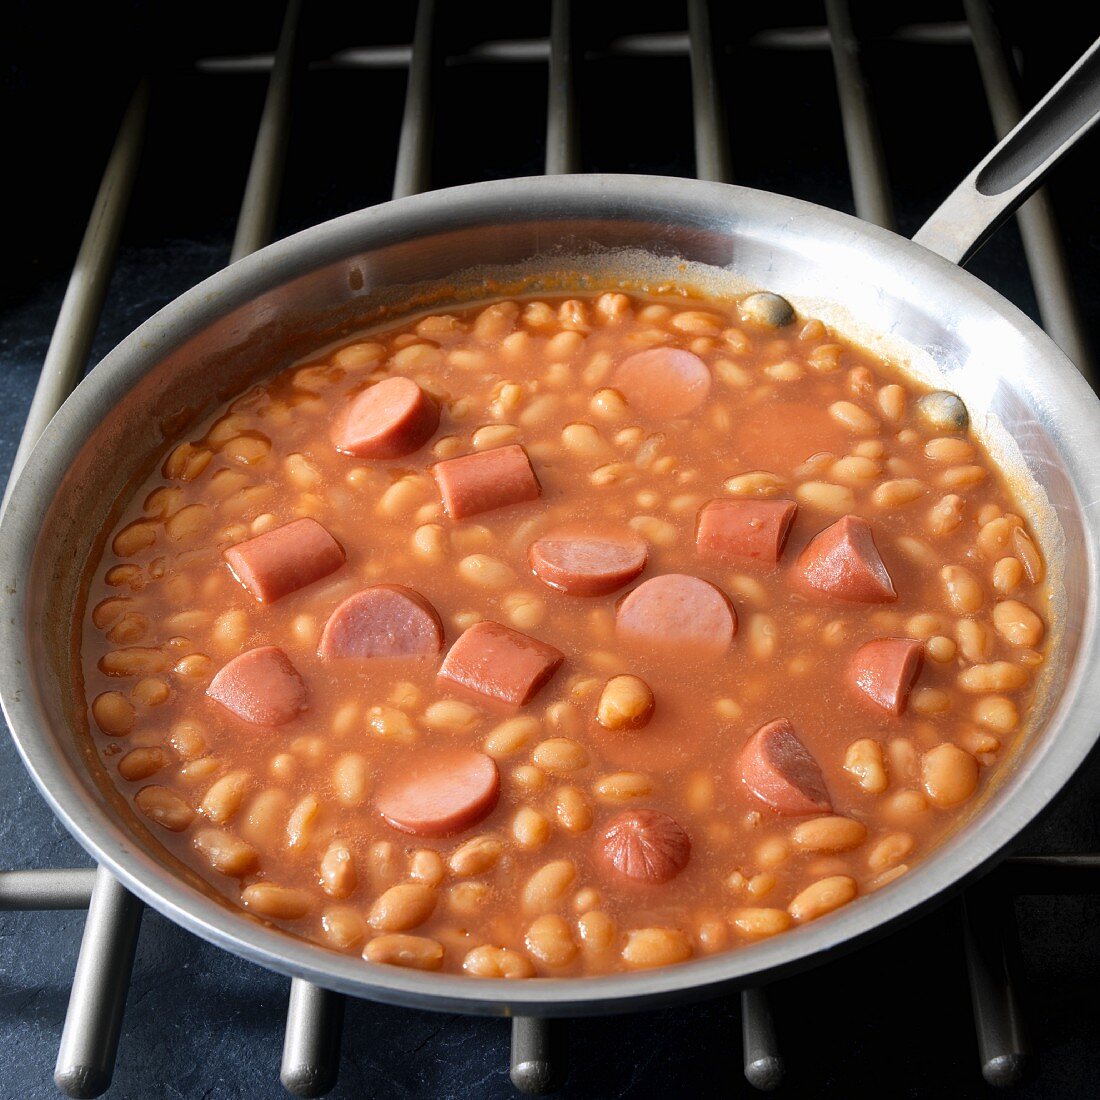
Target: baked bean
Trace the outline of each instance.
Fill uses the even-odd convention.
[[[945,743],[927,751],[922,757],[921,768],[923,786],[932,802],[939,807],[948,807],[956,805],[969,799],[976,789],[978,780],[978,765],[973,756],[953,744]]]
[[[677,929],[662,927],[648,927],[627,932],[627,941],[622,950],[622,959],[631,969],[645,969],[665,966],[684,961],[692,956],[692,947],[687,937]]]
[[[240,878],[254,871],[260,859],[256,849],[230,832],[214,829],[201,829],[194,835],[193,845],[213,869],[224,875],[235,878]]]
[[[562,917],[552,914],[544,914],[534,920],[528,928],[525,937],[525,943],[529,952],[541,962],[550,967],[562,967],[572,962],[578,953],[578,946],[574,939],[569,925]]]
[[[785,479],[775,474],[765,471],[752,471],[728,479],[724,482],[723,487],[725,491],[733,495],[742,496],[772,496],[783,490],[787,484]]]
[[[546,615],[546,603],[537,596],[527,593],[514,593],[503,598],[501,605],[510,624],[522,631],[534,629],[542,623]]]
[[[170,831],[181,832],[190,825],[194,817],[194,811],[181,797],[166,787],[158,786],[148,786],[138,791],[134,800],[138,808],[147,818]]]
[[[852,901],[858,893],[858,888],[854,879],[846,875],[832,875],[815,882],[801,891],[789,904],[788,911],[795,921],[804,922],[816,919]]]
[[[486,835],[469,840],[452,853],[447,862],[451,870],[456,874],[462,876],[480,875],[492,870],[499,861],[504,850],[501,841],[495,837]]]
[[[529,792],[535,792],[544,788],[547,781],[546,773],[533,765],[521,765],[513,770],[512,777],[519,786]]]
[[[1016,600],[1007,600],[996,603],[993,612],[993,621],[998,632],[1006,641],[1015,646],[1035,647],[1041,642],[1044,632],[1042,620],[1026,605]]]
[[[130,782],[143,780],[147,778],[168,765],[172,759],[164,749],[158,747],[134,748],[124,755],[118,764],[118,770],[121,777]]]
[[[559,825],[569,833],[580,833],[590,828],[593,820],[592,811],[583,794],[577,787],[567,786],[557,789],[554,806]]]
[[[365,800],[369,785],[369,768],[366,757],[359,753],[349,752],[338,757],[335,763],[333,773],[333,786],[338,799],[344,806],[355,807],[362,805]]]
[[[548,841],[550,836],[550,824],[547,818],[538,811],[528,807],[521,807],[516,813],[512,821],[512,834],[521,847],[529,849],[537,848]]]
[[[1019,721],[1018,709],[1012,700],[1001,696],[989,696],[978,701],[972,711],[973,720],[981,726],[999,733],[1008,733],[1015,729]]]
[[[730,914],[730,921],[741,934],[753,940],[766,938],[787,930],[792,924],[791,914],[784,909],[743,907],[735,910]]]
[[[635,675],[619,675],[610,679],[603,688],[597,707],[597,719],[604,728],[611,730],[635,729],[645,726],[653,715],[655,704],[653,692],[645,681]]]
[[[940,573],[949,607],[959,614],[970,614],[979,610],[984,602],[984,594],[977,578],[968,570],[961,566],[953,565],[943,567]]]
[[[375,900],[369,912],[368,921],[373,928],[381,932],[402,932],[416,927],[428,919],[435,907],[436,895],[432,888],[421,883],[401,883],[389,888]]]
[[[96,723],[103,732],[111,736],[122,737],[130,733],[134,727],[136,717],[132,704],[120,691],[110,691],[101,694],[94,699],[91,708]]]
[[[518,716],[499,723],[488,735],[483,744],[484,751],[489,755],[498,758],[507,756],[519,751],[541,732],[541,725],[536,718],[526,716]]]
[[[878,874],[893,866],[906,857],[914,849],[914,839],[909,833],[893,833],[884,837],[875,844],[869,853],[867,861],[870,869]]]
[[[871,495],[872,502],[878,507],[885,509],[894,509],[914,503],[925,494],[926,488],[919,480],[911,478],[902,478],[885,481],[877,486]]]
[[[581,744],[568,738],[558,737],[541,741],[532,752],[532,760],[538,767],[551,774],[567,774],[585,768],[589,762],[588,752]]]
[[[876,741],[864,738],[853,742],[846,751],[844,762],[844,769],[855,778],[860,787],[868,793],[877,794],[884,792],[889,784],[881,745]]]
[[[524,910],[531,913],[541,913],[554,908],[559,902],[576,877],[576,867],[571,859],[559,859],[548,862],[528,878],[522,892],[522,902]]]
[[[362,956],[369,961],[413,969],[431,971],[439,970],[442,965],[444,957],[444,948],[438,941],[429,937],[397,933],[377,936],[368,941]]]
[[[199,804],[199,809],[208,819],[216,824],[224,824],[234,816],[240,807],[244,797],[251,785],[251,776],[245,771],[233,771],[220,778],[207,790]]]
[[[417,740],[419,734],[406,713],[398,708],[379,706],[372,706],[367,713],[367,723],[374,735],[386,741],[408,744]]]
[[[1028,675],[1026,668],[1004,661],[995,661],[984,664],[977,664],[960,673],[957,682],[959,687],[966,692],[983,694],[991,692],[1001,692],[1015,690],[1027,683]]]
[[[423,716],[424,725],[433,732],[448,733],[470,733],[480,722],[482,717],[480,712],[471,705],[455,700],[448,699],[432,703],[426,710]]]
[[[313,907],[312,899],[307,891],[266,882],[259,882],[246,887],[241,893],[242,905],[261,916],[276,920],[295,920],[304,917]]]
[[[805,851],[824,852],[835,852],[846,851],[859,846],[866,839],[867,829],[862,823],[849,818],[838,816],[829,816],[809,820],[801,823],[794,828],[791,834],[791,839],[795,847]]]
[[[877,420],[858,405],[847,401],[839,401],[830,405],[828,410],[831,417],[845,427],[854,432],[862,434],[870,434],[878,430],[879,425]]]
[[[468,952],[462,964],[464,972],[475,977],[518,979],[534,977],[536,973],[535,967],[529,958],[520,952],[505,948],[488,945],[483,945]]]
[[[795,499],[804,506],[818,509],[829,514],[842,515],[853,511],[855,507],[854,495],[849,487],[818,481],[808,481],[798,486],[795,491]]]
[[[966,661],[976,664],[986,661],[992,653],[994,636],[985,623],[976,620],[964,619],[959,621],[956,627],[956,637],[959,650]]]
[[[600,955],[610,951],[615,945],[617,930],[615,923],[606,913],[599,911],[590,911],[582,914],[578,919],[577,924],[581,947],[587,954]]]
[[[638,772],[617,772],[600,777],[594,785],[594,792],[600,801],[611,804],[619,804],[628,803],[647,796],[653,792],[653,782],[645,775]]]
[[[99,662],[99,667],[107,676],[124,677],[147,676],[163,672],[171,665],[170,659],[162,650],[132,646],[106,652]]]
[[[357,911],[349,907],[330,907],[323,912],[321,922],[323,933],[329,944],[339,950],[347,951],[357,946],[366,936],[366,923]]]
[[[254,843],[271,850],[281,842],[285,834],[285,822],[290,810],[287,792],[273,788],[262,792],[252,801],[244,818],[239,827],[244,835]]]
[[[320,867],[321,888],[332,898],[341,899],[349,897],[356,887],[358,881],[353,854],[347,844],[334,840],[328,847],[322,857]]]

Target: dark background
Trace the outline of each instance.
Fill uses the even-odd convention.
[[[145,151],[92,363],[158,307],[226,263],[267,80],[264,74],[198,70],[195,59],[270,52],[279,36],[281,4],[195,0],[183,3],[6,4],[0,12],[0,119],[4,141],[4,261],[0,266],[0,471],[6,475],[95,190],[123,108],[139,72],[154,74],[154,99]],[[780,1038],[789,1065],[785,1096],[969,1096],[982,1094],[956,908],[952,903],[904,932],[772,989]],[[145,916],[112,1097],[275,1097],[287,981],[203,944],[150,911]],[[736,181],[852,210],[831,61],[827,50],[782,52],[750,44],[759,27],[821,25],[824,12],[816,5],[714,3]],[[911,233],[994,140],[974,57],[968,44],[903,44],[889,37],[894,25],[962,19],[958,3],[855,3],[902,232]],[[545,36],[549,3],[440,2],[445,64],[438,76],[434,187],[541,171],[547,78],[543,63],[493,64],[460,57],[478,41]],[[575,4],[586,55],[578,75],[584,170],[693,174],[690,85],[687,57],[610,58],[603,47],[618,35],[685,29],[683,4]],[[312,67],[297,89],[279,235],[389,197],[403,102],[405,71]],[[1093,1097],[1099,1090],[1100,902],[1093,896],[1020,900],[1026,1016],[1038,1058],[1036,1075],[1019,1097]],[[738,1001],[729,999],[642,1016],[577,1022],[569,1028],[572,1097],[749,1094],[740,1072]],[[339,1096],[507,1097],[507,1023],[349,1004]],[[0,1097],[46,1098],[84,914],[0,914]],[[1100,31],[1100,18],[1080,4],[996,3],[1000,25],[1022,60],[1024,99],[1033,103]],[[1051,188],[1090,333],[1100,337],[1100,210],[1096,201],[1097,135],[1091,136],[1054,172]],[[4,738],[0,743],[0,866],[86,866],[89,860],[54,821]],[[319,60],[347,47],[409,42],[415,6],[307,3],[302,52]],[[1100,768],[1094,760],[1022,844],[1028,851],[1100,850]],[[1008,226],[983,252],[972,269],[1034,316],[1034,300],[1015,226]]]

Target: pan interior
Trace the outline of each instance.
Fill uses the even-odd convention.
[[[1085,445],[1080,425],[1063,423],[1066,402],[1075,396],[1096,425],[1095,401],[1053,344],[982,284],[914,246],[841,215],[742,189],[674,181],[597,182],[566,191],[545,180],[462,188],[355,214],[284,241],[219,274],[155,316],[106,359],[58,415],[29,462],[0,531],[6,588],[17,612],[6,636],[16,646],[3,686],[5,710],[36,780],[79,838],[149,900],[196,931],[239,952],[332,987],[425,1007],[504,1012],[537,1003],[545,1013],[609,1010],[629,1001],[657,1003],[799,961],[901,915],[938,893],[992,855],[1053,795],[1096,736],[1071,705],[1084,688],[1081,664],[1094,647],[1096,514],[1080,504]],[[72,623],[80,611],[84,569],[118,503],[174,440],[216,404],[317,346],[370,324],[456,303],[549,290],[606,286],[724,296],[752,289],[772,289],[861,344],[901,362],[921,380],[957,392],[965,399],[976,431],[1010,475],[1014,491],[1026,500],[1052,574],[1051,657],[1026,746],[992,793],[948,843],[901,881],[843,912],[773,941],[654,974],[522,983],[526,989],[376,968],[292,938],[216,901],[135,822],[119,823],[123,809],[80,732],[85,721],[71,650]]]

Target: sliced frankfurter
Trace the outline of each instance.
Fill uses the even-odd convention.
[[[345,562],[345,551],[326,529],[314,519],[308,517],[293,521],[230,547],[223,555],[235,577],[258,602],[271,603],[338,570]]]
[[[870,525],[862,517],[847,515],[816,535],[799,555],[794,567],[796,577],[807,587],[836,599],[850,602],[871,603],[893,602],[898,598],[892,580],[877,550]]]
[[[790,720],[781,718],[765,724],[747,741],[737,759],[735,771],[740,779],[755,796],[781,814],[800,815],[831,810],[831,801],[820,769],[816,761],[798,737]]]
[[[621,362],[612,375],[611,385],[623,395],[632,411],[646,418],[661,418],[680,417],[692,412],[706,401],[711,387],[711,374],[705,362],[691,351],[661,347],[635,353]]]
[[[696,529],[696,550],[705,559],[731,563],[748,561],[771,565],[778,563],[797,509],[797,504],[791,500],[717,499],[707,503],[699,512]]]
[[[645,581],[619,601],[616,616],[616,629],[620,638],[647,648],[688,649],[700,655],[719,656],[728,650],[737,629],[736,612],[725,594],[709,582],[684,574],[665,574]]]
[[[335,447],[341,452],[370,459],[393,459],[413,453],[425,444],[438,427],[440,415],[438,404],[411,379],[395,376],[383,380],[357,394],[338,415],[332,436]]]
[[[462,748],[442,750],[415,749],[395,767],[378,790],[375,801],[376,809],[389,824],[400,831],[426,837],[445,837],[472,827],[485,818],[494,808],[499,797],[500,781],[497,766],[491,757],[475,750]]]
[[[686,831],[674,819],[663,813],[650,809],[626,810],[612,818],[600,836],[596,848],[597,858],[618,875],[638,883],[657,884],[669,881],[682,871],[690,860],[691,842]]]
[[[630,530],[602,524],[598,525],[571,524],[554,529],[533,542],[528,549],[529,564],[536,577],[546,585],[571,595],[590,597],[605,595],[633,581],[645,569],[648,553],[647,544]]]
[[[553,675],[563,662],[564,656],[558,649],[498,623],[486,620],[467,629],[450,648],[438,672],[438,680],[459,686],[469,692],[512,706],[525,705]]]
[[[498,508],[534,500],[539,497],[541,489],[525,450],[518,443],[441,461],[432,466],[431,470],[441,494],[443,505],[449,517],[457,520]]]
[[[213,678],[206,690],[207,695],[242,719],[257,725],[271,727],[282,725],[296,717],[306,706],[307,691],[303,680],[285,653],[277,646],[264,646],[247,651],[227,663]]]
[[[894,716],[899,716],[905,711],[910,691],[920,672],[924,657],[924,647],[922,643],[908,639],[880,638],[866,643],[857,650],[849,664],[849,674],[855,686],[870,700]]]
[[[438,654],[443,645],[443,625],[432,603],[415,590],[396,584],[381,584],[366,588],[350,596],[338,605],[325,625],[318,649],[319,656],[331,658],[361,658],[420,657]]]

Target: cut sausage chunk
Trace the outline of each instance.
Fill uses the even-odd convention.
[[[460,686],[466,690],[511,706],[525,705],[553,675],[564,661],[564,655],[556,648],[495,622],[482,621],[467,629],[451,647],[439,670],[438,678]]]
[[[612,376],[611,383],[625,398],[631,409],[643,417],[652,418],[680,417],[692,412],[706,401],[711,387],[711,374],[705,362],[691,351],[661,347],[635,353],[621,362]]]
[[[876,547],[870,526],[864,519],[854,515],[847,515],[817,534],[802,551],[795,564],[795,573],[806,586],[837,599],[851,602],[874,603],[893,602],[898,598],[893,583]]]
[[[293,521],[233,546],[224,552],[224,557],[235,577],[259,603],[269,603],[325,577],[341,567],[346,559],[341,546],[317,520],[308,517]]]
[[[765,724],[746,743],[737,760],[736,771],[741,780],[755,796],[781,814],[799,815],[830,811],[831,803],[821,771],[816,761],[797,736],[789,719],[781,718]]]
[[[431,470],[439,488],[445,509],[449,517],[457,520],[498,508],[538,499],[541,489],[524,448],[516,443],[439,462],[432,466]]]
[[[334,446],[342,452],[370,459],[391,459],[411,454],[426,443],[438,426],[440,415],[437,403],[409,378],[395,376],[384,380],[357,394],[339,415],[333,433]]]
[[[716,587],[708,582],[685,574],[667,574],[649,579],[622,598],[617,607],[616,626],[620,638],[651,648],[688,649],[703,655],[719,656],[728,650],[737,628],[736,613],[727,597]]]
[[[491,757],[471,749],[449,749],[445,750],[419,750],[389,776],[376,795],[376,809],[389,824],[400,831],[426,837],[445,837],[472,827],[485,818],[495,807],[499,795],[500,781],[497,766]]]
[[[319,656],[331,658],[349,657],[356,658],[418,657],[437,654],[443,645],[443,626],[433,605],[417,591],[400,585],[380,584],[365,589],[350,596],[336,607],[325,626],[318,649]]]
[[[548,586],[575,596],[602,596],[614,591],[636,578],[644,569],[648,554],[646,543],[632,532],[610,526],[573,524],[558,528],[544,535],[530,545],[528,553],[529,564],[536,577]]]
[[[206,690],[206,694],[242,719],[257,725],[272,727],[287,723],[305,709],[307,693],[303,680],[284,652],[276,646],[264,646],[247,651],[230,661],[216,674]]]
[[[773,565],[779,560],[797,509],[796,503],[789,500],[719,499],[708,502],[699,512],[696,531],[696,548],[701,557],[726,562],[750,561]]]
[[[919,642],[907,639],[879,638],[866,643],[857,650],[849,667],[849,673],[855,686],[876,704],[895,716],[899,716],[905,711],[910,691],[922,667],[925,647]]]
[[[685,868],[690,858],[691,844],[688,834],[674,819],[663,813],[648,809],[626,811],[615,816],[600,836],[597,848],[597,857],[616,874],[639,883],[658,884],[669,881]]]

